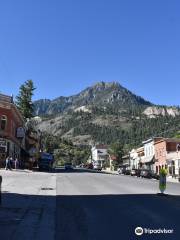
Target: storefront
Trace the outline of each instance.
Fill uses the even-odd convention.
[[[13,101],[12,97],[1,94],[0,95],[0,165],[2,168],[5,164],[5,160],[7,156],[14,158],[12,159],[18,158],[20,161],[21,157],[21,149],[25,149],[25,137],[24,124],[24,120],[22,116],[18,110],[13,102]]]
[[[0,139],[0,167],[3,167],[4,165],[4,161],[6,157],[7,151],[7,143],[5,139],[1,138]]]

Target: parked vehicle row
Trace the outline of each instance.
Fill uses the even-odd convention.
[[[93,162],[95,163],[91,163],[81,164],[76,167],[81,168],[92,169],[100,171],[102,170],[102,167],[100,163],[98,162]]]
[[[150,170],[146,169],[130,169],[132,170],[125,168],[118,168],[118,173],[121,174],[135,176],[145,178],[150,178],[159,179],[159,175],[156,173]]]

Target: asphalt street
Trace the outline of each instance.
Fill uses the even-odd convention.
[[[2,183],[2,201],[0,205],[0,240],[47,240],[54,240],[55,230],[55,220],[56,198],[56,174],[26,171],[10,171],[0,170],[0,174],[3,180]]]
[[[78,170],[67,172],[60,170],[57,174],[57,182],[56,221],[56,240],[71,240],[75,239],[80,240],[111,240],[120,239],[124,240],[143,239],[176,239],[180,239],[180,183],[167,183],[167,196],[162,196],[158,195],[159,190],[157,180],[142,179],[134,177],[95,173]],[[140,236],[135,235],[135,227],[140,227],[153,230],[166,229],[174,233],[163,233],[149,234],[145,233]]]
[[[2,189],[2,202],[0,206],[0,240],[47,240],[55,240],[114,240],[155,239],[180,240],[180,183],[167,183],[167,196],[159,196],[158,181],[127,176],[123,176],[99,173],[95,173],[88,171],[78,169],[68,172],[59,168],[57,171],[52,173],[24,171],[10,171],[0,170],[0,174],[3,178]],[[142,227],[143,231],[147,230],[163,230],[164,228],[174,232],[165,234],[160,233],[154,234],[149,234],[145,233],[140,236],[135,235],[135,227]]]

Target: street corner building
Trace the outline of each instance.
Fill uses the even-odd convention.
[[[17,108],[13,101],[13,97],[1,94],[0,95],[0,167],[4,167],[6,157],[9,156],[13,158],[17,158],[22,161],[23,154],[25,153],[25,138],[24,121],[23,117]]]

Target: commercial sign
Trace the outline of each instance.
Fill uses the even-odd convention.
[[[17,138],[24,138],[25,134],[25,131],[23,127],[18,127],[17,130],[16,134]]]

